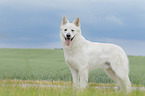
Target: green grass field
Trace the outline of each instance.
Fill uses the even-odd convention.
[[[72,87],[72,82],[58,81],[50,81],[42,80],[44,81],[22,80],[0,80],[0,84],[4,84],[0,86],[0,96],[145,96],[145,91],[135,90],[130,93],[126,94],[128,93],[121,91],[123,92],[116,92],[115,89],[109,88],[96,89],[95,87],[98,86],[104,87],[107,86],[112,87],[116,85],[112,84],[105,84],[89,83],[90,87],[86,88],[88,89],[81,90],[77,89],[77,90]],[[43,87],[39,85],[57,85],[59,86],[53,87],[43,86]],[[24,86],[24,84],[35,84],[32,86]],[[65,86],[67,87],[62,87]],[[23,87],[22,85],[23,83]]]
[[[6,80],[10,79],[12,80],[16,79],[25,80],[44,80],[53,81],[51,80],[58,81],[72,81],[72,79],[70,71],[68,67],[65,63],[62,49],[0,49],[0,79],[2,80]],[[130,72],[129,76],[132,83],[138,86],[144,86],[145,84],[145,57],[139,56],[128,56],[130,63]],[[52,90],[52,94],[55,94],[57,91],[56,88],[38,88],[32,88],[31,90],[29,88],[23,89],[24,88],[15,87],[13,91],[17,93],[13,95],[2,95],[9,90],[6,88],[10,89],[14,87],[11,86],[0,86],[1,96],[19,96],[21,95],[15,95],[20,94],[22,90],[25,90],[28,94],[30,90],[30,94],[31,94],[31,91],[38,91],[36,90],[40,89],[40,93],[43,94],[43,89],[44,89],[44,94],[47,89],[49,91]],[[114,83],[106,74],[103,69],[97,69],[95,70],[90,72],[89,75],[89,82],[100,83]],[[94,96],[92,95],[87,95],[88,93],[93,92],[101,92],[99,91],[91,91],[91,89],[88,89],[87,93],[76,92],[70,91],[70,93],[67,93],[67,90],[71,90],[71,88],[65,89],[67,88],[62,89],[61,87],[58,91],[59,94],[60,92],[60,95],[49,95],[52,96]],[[118,94],[118,96],[122,96],[117,93],[113,93],[113,89],[110,93],[104,93],[104,95],[98,95],[101,96],[110,96],[106,94]],[[74,95],[64,95],[61,93],[62,91],[66,94],[74,93]],[[138,91],[135,91],[134,94],[145,94],[144,92],[139,93]],[[132,96],[144,96],[142,95],[129,95]],[[45,96],[47,95],[35,95],[38,96]],[[32,95],[27,94],[28,96],[32,96]],[[117,96],[115,95],[109,95],[112,96]],[[3,94],[1,93],[3,90]],[[25,96],[26,95],[22,95],[21,96]],[[16,90],[19,89],[21,90]]]
[[[71,81],[72,79],[70,71],[68,67],[65,63],[62,49],[0,49],[0,79],[9,79],[34,80],[58,80]],[[145,85],[145,61],[145,57],[137,56],[129,56],[130,66],[130,76],[129,74],[132,83],[134,84]],[[89,82],[104,83],[111,83],[113,82],[106,74],[103,69],[97,69],[89,73]]]

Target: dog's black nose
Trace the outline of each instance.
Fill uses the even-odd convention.
[[[66,38],[70,38],[71,34],[69,33],[65,35],[68,37]]]

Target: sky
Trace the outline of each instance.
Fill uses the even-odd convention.
[[[50,49],[57,48],[63,48],[61,43],[59,34],[60,30],[60,27],[63,16],[66,16],[71,23],[74,19],[78,17],[80,18],[82,34],[87,40],[94,42],[111,43],[116,44],[122,47],[128,55],[145,56],[145,0],[0,0],[0,48],[41,48]]]

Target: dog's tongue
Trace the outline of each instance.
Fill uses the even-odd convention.
[[[71,39],[66,39],[66,44],[69,46],[71,43]]]

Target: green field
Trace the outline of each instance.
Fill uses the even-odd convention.
[[[72,79],[70,71],[68,67],[65,63],[62,49],[0,49],[0,91],[0,96],[124,96],[125,94],[121,92],[117,92],[116,93],[114,89],[96,89],[91,87],[94,86],[102,86],[101,83],[105,84],[104,86],[115,86],[117,85],[111,84],[115,82],[111,80],[106,74],[103,69],[97,69],[89,73],[89,83],[90,87],[87,89],[83,91],[74,90],[72,87],[67,88],[59,87],[61,88],[55,87],[56,88],[42,87],[37,87],[33,86],[29,87],[22,87],[19,85],[24,83],[35,84],[41,84],[64,85],[69,86],[67,85],[72,85]],[[144,71],[145,66],[144,61],[145,63],[145,57],[141,56],[128,56],[130,63],[130,72],[129,76],[133,86],[144,86],[145,84],[145,69]],[[133,91],[127,96],[145,96],[145,91]],[[60,81],[62,83],[53,83],[56,81]],[[21,81],[12,81],[14,80],[23,80]],[[5,84],[5,86],[2,86],[1,84]],[[11,85],[15,83],[15,86]],[[69,81],[69,83],[66,82]],[[31,80],[29,81],[26,80]]]
[[[145,92],[143,91],[134,91],[128,94],[123,92],[115,92],[115,90],[113,89],[102,89],[88,88],[82,91],[83,90],[76,90],[71,87],[63,88],[65,87],[34,87],[36,86],[30,87],[24,87],[16,86],[8,85],[6,86],[0,86],[0,96],[145,96]]]
[[[65,63],[62,49],[0,49],[0,79],[12,79],[31,80],[55,80],[71,81],[72,79],[70,71],[68,67]],[[145,85],[145,57],[139,56],[128,56],[130,63],[130,79],[133,85],[134,84],[141,85]],[[89,73],[89,82],[104,83],[113,83],[113,82],[106,74],[103,69],[97,69]]]

